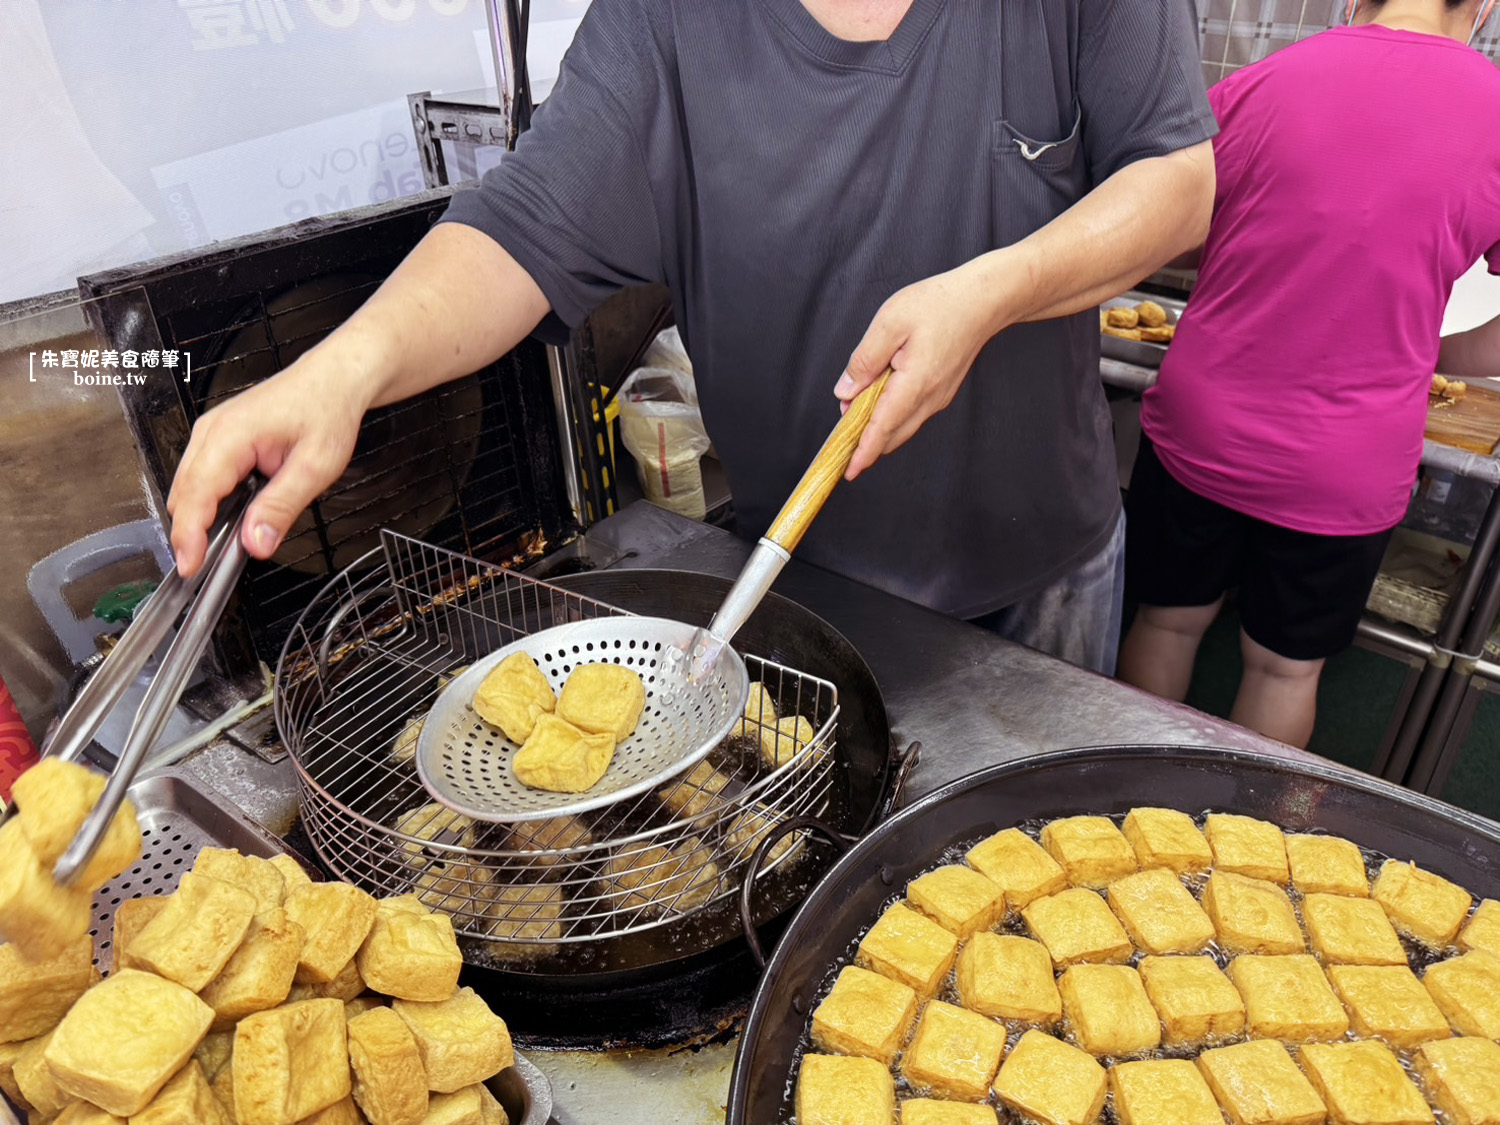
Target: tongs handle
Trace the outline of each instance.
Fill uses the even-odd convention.
[[[157,742],[202,656],[248,558],[241,541],[241,526],[254,486],[251,482],[236,492],[221,510],[200,575],[189,581],[174,569],[145,603],[126,632],[68,712],[48,748],[48,753],[73,758],[81,753],[187,606],[187,612],[140,704],[123,749],[97,806],[92,810],[54,867],[54,879],[61,885],[71,884],[95,853],[149,749]]]

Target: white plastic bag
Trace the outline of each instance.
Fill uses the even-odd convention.
[[[694,373],[692,364],[683,344],[678,328],[674,325],[659,332],[648,347],[642,359],[642,368],[659,368],[681,372],[690,376]]]
[[[640,367],[625,380],[619,392],[621,438],[635,459],[643,492],[648,500],[692,519],[702,519],[707,512],[699,459],[711,446],[699,412],[695,385],[690,373],[666,368]]]

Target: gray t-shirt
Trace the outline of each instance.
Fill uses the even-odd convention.
[[[539,284],[554,310],[545,329],[577,324],[617,287],[644,281],[666,282],[694,365],[705,422],[727,474],[743,535],[765,529],[840,415],[831,389],[878,307],[896,290],[1031,234],[1124,165],[1211,139],[1215,131],[1201,77],[1192,0],[917,0],[888,42],[853,43],[834,38],[795,0],[594,0],[533,127],[477,190],[458,193],[445,217],[491,234]],[[1010,604],[1045,586],[1103,548],[1119,514],[1114,452],[1099,374],[1097,317],[1092,313],[1011,328],[988,343],[951,406],[853,484],[841,484],[799,550],[799,557],[946,613],[972,617]]]

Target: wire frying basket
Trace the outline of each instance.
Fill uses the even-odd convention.
[[[771,829],[789,817],[823,812],[834,784],[838,692],[828,681],[746,654],[749,677],[762,684],[776,712],[742,724],[706,758],[658,788],[587,813],[506,824],[476,822],[432,801],[413,762],[422,721],[442,687],[474,660],[543,628],[625,614],[623,610],[479,560],[386,531],[381,545],[327,585],[301,615],[283,651],[276,675],[276,716],[298,772],[304,824],[315,849],[333,872],[376,895],[417,894],[428,907],[451,914],[456,930],[469,937],[530,947],[596,940],[664,925],[737,892],[756,847]],[[777,844],[765,872],[790,861],[803,844],[796,834]]]

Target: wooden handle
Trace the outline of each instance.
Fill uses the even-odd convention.
[[[819,451],[779,513],[766,535],[767,539],[789,552],[793,551],[846,471],[892,372],[888,369],[852,402]]]

